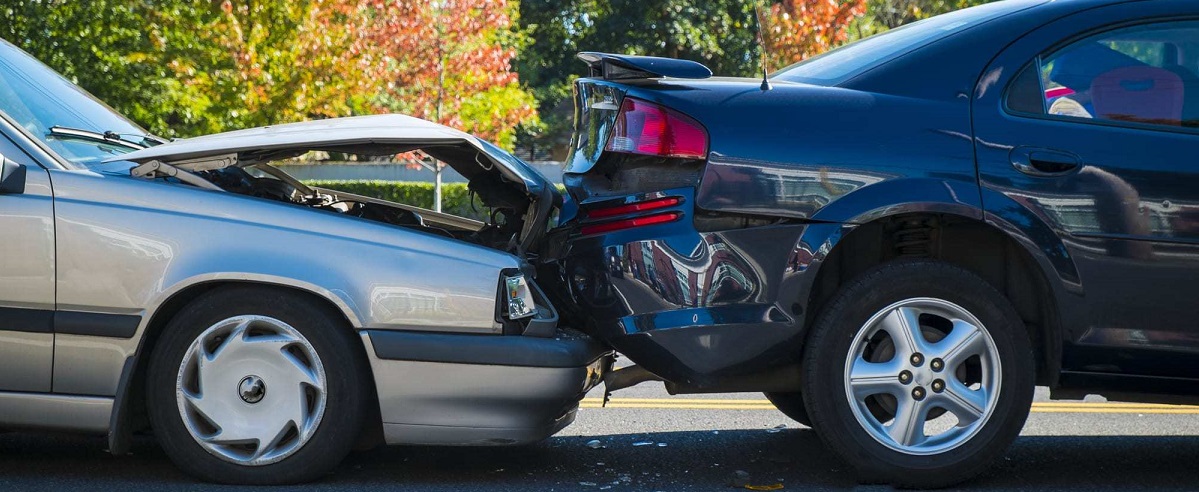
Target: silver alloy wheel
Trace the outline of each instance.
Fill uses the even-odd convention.
[[[260,466],[280,461],[302,448],[318,428],[326,407],[326,376],[322,363],[313,346],[303,335],[283,321],[271,317],[246,315],[229,318],[210,326],[194,340],[182,360],[176,380],[177,405],[184,424],[191,435],[206,451],[228,462],[246,466]]]
[[[938,454],[958,447],[977,434],[990,417],[1000,392],[1001,380],[1000,359],[993,339],[979,320],[962,307],[944,300],[931,298],[912,298],[892,304],[873,315],[856,334],[844,367],[845,394],[856,419],[873,439],[893,450],[910,455]]]

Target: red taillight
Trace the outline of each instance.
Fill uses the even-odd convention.
[[[667,157],[702,159],[706,158],[708,142],[707,133],[698,122],[682,114],[655,104],[632,98],[625,97],[605,149],[610,151]]]
[[[647,211],[674,206],[681,202],[681,198],[671,197],[666,197],[647,201],[625,204],[611,207],[589,210],[585,213],[588,218],[603,218]]]
[[[620,220],[598,224],[583,226],[580,231],[583,235],[598,234],[633,228],[670,222],[679,219],[683,213],[675,212],[670,212],[642,217]]]

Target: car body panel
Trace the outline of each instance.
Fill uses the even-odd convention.
[[[9,239],[0,260],[0,311],[0,358],[0,391],[49,391],[51,387],[54,336],[50,323],[55,304],[55,279],[56,265],[53,197],[48,173],[40,168],[27,168],[25,193],[17,195],[0,195],[0,227]]]
[[[507,179],[522,184],[526,192],[535,195],[553,187],[544,176],[527,164],[468,134],[442,125],[404,115],[385,114],[366,116],[336,118],[267,126],[172,141],[109,159],[108,162],[127,161],[142,163],[157,160],[188,170],[215,169],[224,165],[235,165],[253,155],[263,155],[293,149],[364,148],[368,146],[416,146],[468,144],[489,157],[492,164],[496,164]],[[222,160],[219,165],[212,162],[204,162],[204,158],[239,154],[246,157]]]
[[[141,334],[155,309],[177,292],[200,283],[219,281],[248,281],[288,286],[316,294],[337,307],[356,328],[424,330],[495,334],[501,331],[495,320],[495,301],[500,270],[520,268],[520,259],[505,253],[428,234],[280,203],[165,182],[79,171],[54,171],[58,243],[57,303],[60,310],[142,316]],[[116,388],[123,359],[136,349],[136,341],[84,342],[67,338],[58,343],[66,356],[56,363],[55,392],[111,396]]]
[[[496,360],[521,337],[471,337],[476,344],[466,344],[465,352],[448,361],[432,361],[425,357],[406,357],[403,344],[426,336],[440,340],[464,336],[372,331],[361,332],[376,375],[402,374],[402,377],[376,377],[385,440],[390,443],[451,445],[505,445],[530,443],[544,439],[573,422],[580,398],[597,383],[609,364],[608,349],[579,334],[561,334],[553,339],[536,340],[534,357],[509,357],[507,361]]]
[[[0,153],[27,167],[26,192],[0,196],[0,226],[17,233],[0,265],[0,335],[0,429],[31,428],[108,434],[111,452],[127,452],[132,431],[138,428],[148,361],[155,356],[153,342],[180,308],[209,288],[232,283],[253,283],[303,292],[346,317],[346,329],[358,330],[372,373],[359,375],[374,382],[388,442],[452,444],[515,444],[543,439],[571,422],[581,397],[610,365],[611,351],[583,336],[564,336],[555,311],[529,278],[538,309],[525,335],[540,337],[532,352],[555,355],[549,363],[522,350],[509,354],[504,348],[527,337],[506,331],[499,303],[503,276],[527,270],[527,260],[507,252],[424,231],[290,203],[193,186],[179,180],[132,176],[135,162],[165,161],[190,169],[187,159],[246,165],[317,149],[400,151],[431,145],[466,150],[467,165],[492,186],[519,187],[536,208],[538,224],[560,200],[551,186],[533,168],[491,144],[439,125],[396,115],[331,120],[255,129],[167,143],[124,157],[102,145],[92,145],[109,129],[145,138],[142,144],[121,145],[122,150],[155,143],[145,132],[13,45],[0,41],[0,90],[19,86],[22,99],[0,100],[20,115],[0,112]],[[368,333],[425,337],[428,343],[463,347],[456,353],[445,347],[412,357],[374,351]],[[46,137],[49,128],[66,124],[79,130],[70,143]],[[432,352],[452,354],[453,364],[429,359]],[[489,347],[484,361],[468,358],[477,347]]]
[[[1049,297],[1043,305],[1051,326],[1041,342],[1047,381],[1054,384],[1062,366],[1068,371],[1117,371],[1164,376],[1191,362],[1196,345],[1189,302],[1168,293],[1186,292],[1185,280],[1194,278],[1191,237],[1176,237],[1134,247],[1158,262],[1135,282],[1117,280],[1139,273],[1098,259],[1097,252],[1116,250],[1123,237],[1085,238],[1031,204],[1019,191],[1034,180],[1011,178],[1011,136],[992,122],[1007,83],[1036,53],[1087,28],[1083,19],[1123,20],[1194,10],[1194,3],[1133,0],[1081,0],[1070,2],[1004,2],[1011,13],[916,48],[854,74],[832,88],[774,79],[770,90],[763,90],[760,79],[581,79],[576,85],[576,132],[564,179],[582,212],[568,219],[559,236],[570,238],[561,253],[565,266],[556,275],[570,297],[588,305],[589,327],[635,361],[666,380],[717,388],[738,374],[767,373],[801,352],[809,297],[824,260],[859,225],[910,213],[932,213],[990,225],[1020,246],[1043,275]],[[611,157],[604,150],[623,97],[635,97],[692,117],[707,129],[710,151],[692,195],[675,188],[668,194],[687,197],[680,209],[691,219],[597,236],[578,235],[587,210],[615,200],[638,201],[656,194],[646,188],[627,195],[591,190],[582,176]],[[787,320],[763,318],[728,331],[738,333],[737,345],[714,343],[722,326],[719,307],[681,303],[677,294],[642,280],[629,251],[648,246],[673,260],[661,263],[661,278],[689,279],[685,259],[702,258],[695,245],[714,242],[713,237],[741,236],[790,244],[797,257],[783,272],[746,277],[762,282],[744,306],[765,305],[786,314]],[[1177,133],[1127,146],[1126,153],[1163,166],[1178,166],[1178,149],[1190,149],[1193,133]],[[1156,200],[1142,201],[1147,208],[1176,207],[1194,192],[1169,174],[1161,174]],[[1148,306],[1177,323],[1165,336],[1144,338],[1132,322],[1144,322],[1143,307]],[[775,269],[771,248],[740,248],[736,253],[739,263]],[[714,229],[705,217],[714,214],[751,223],[739,229]],[[1114,330],[1093,330],[1082,319],[1127,319]],[[1042,43],[1015,62],[1002,57],[1006,49]],[[1046,147],[1064,137],[1047,126],[1036,134]],[[775,238],[775,229],[789,227],[799,230],[793,237]],[[612,300],[610,310],[593,308],[606,298]],[[773,345],[792,354],[782,357],[766,347]],[[1040,193],[1052,194],[1055,184],[1042,184]],[[762,390],[742,381],[736,390]],[[1121,347],[1117,350],[1094,350],[1105,343]],[[1145,284],[1162,278],[1171,288]]]
[[[1082,12],[1032,31],[998,55],[986,72],[994,75],[994,90],[979,94],[974,101],[980,172],[987,214],[1008,224],[1037,225],[1040,233],[1021,227],[1045,252],[1056,251],[1060,267],[1067,256],[1077,269],[1062,277],[1061,285],[1078,287],[1056,297],[1061,314],[1064,370],[1136,376],[1178,377],[1178,369],[1199,362],[1199,336],[1192,322],[1199,312],[1185,295],[1199,271],[1199,228],[1186,216],[1199,197],[1191,184],[1199,177],[1181,156],[1199,153],[1199,135],[1185,130],[1144,129],[1025,116],[1011,113],[1003,105],[1004,88],[1036,57],[1079,38],[1080,33],[1096,33],[1135,20],[1171,21],[1186,17],[1199,18],[1199,10],[1193,2],[1166,0],[1107,6]],[[1016,151],[1033,148],[1053,149],[1077,154],[1083,164],[1079,171],[1058,177],[1027,176],[1012,167]],[[1152,323],[1146,323],[1146,313],[1152,313]]]

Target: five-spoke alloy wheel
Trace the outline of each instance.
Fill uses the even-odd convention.
[[[857,421],[878,442],[896,451],[916,455],[934,454],[951,450],[972,438],[989,418],[1001,386],[1000,360],[993,341],[980,322],[963,308],[945,300],[929,298],[913,298],[897,302],[882,309],[867,321],[855,337],[853,345],[845,362],[845,393]],[[946,333],[932,326],[948,328]]]
[[[370,380],[361,343],[339,314],[314,300],[288,291],[258,286],[235,286],[215,289],[193,301],[172,318],[152,351],[147,382],[147,407],[155,433],[164,450],[181,469],[207,481],[243,484],[281,484],[305,482],[320,477],[342,460],[359,437],[364,422],[372,413],[367,411],[368,391],[362,382]]]
[[[902,260],[881,265],[843,286],[821,311],[805,347],[802,395],[814,429],[834,452],[855,467],[863,481],[918,487],[946,487],[973,477],[999,458],[1021,430],[1031,404],[1035,370],[1027,331],[1011,303],[985,280],[956,266],[930,260]]]

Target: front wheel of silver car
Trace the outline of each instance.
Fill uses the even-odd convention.
[[[348,452],[362,429],[367,399],[361,345],[337,314],[293,293],[263,287],[241,286],[214,290],[191,303],[172,319],[153,351],[147,384],[147,405],[155,432],[165,451],[180,468],[206,481],[242,484],[285,484],[312,480],[331,470]]]
[[[1019,316],[1005,297],[975,274],[945,263],[924,260],[895,262],[876,268],[846,285],[822,312],[805,349],[803,392],[813,428],[836,453],[855,467],[866,482],[882,481],[909,487],[944,487],[971,478],[997,460],[1018,434],[1028,414],[1032,396],[1034,367],[1028,335]]]

